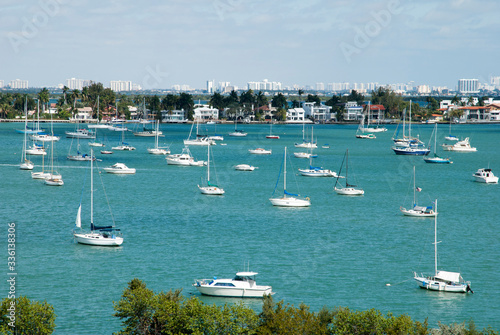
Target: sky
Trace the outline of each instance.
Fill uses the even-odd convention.
[[[206,80],[224,81],[246,89],[246,82],[267,80],[280,82],[285,86],[338,82],[391,84],[413,82],[417,85],[446,86],[453,89],[461,78],[474,78],[487,83],[491,76],[499,76],[500,34],[500,1],[496,0],[356,0],[310,0],[306,1],[244,0],[78,0],[2,0],[0,11],[0,78],[5,84],[14,79],[28,80],[30,87],[58,86],[70,78],[88,79],[108,85],[111,80],[131,81],[145,88],[170,88],[176,84],[186,84],[193,88],[206,88]]]

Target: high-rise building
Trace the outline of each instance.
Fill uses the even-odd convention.
[[[208,94],[212,94],[214,93],[215,85],[215,80],[211,80],[207,81],[207,92]]]
[[[91,82],[90,80],[86,80],[82,79],[71,78],[66,80],[66,86],[71,90],[76,90],[74,89],[80,90],[84,87],[90,86]]]
[[[132,91],[132,82],[130,81],[110,81],[110,86],[111,90],[115,92],[128,91]]]
[[[16,79],[15,80],[11,80],[9,84],[10,88],[15,89],[27,89],[28,87],[28,80],[24,80]]]
[[[458,84],[458,89],[459,93],[465,94],[472,93],[478,93],[479,91],[479,83],[478,79],[459,79]]]
[[[0,80],[0,88],[3,88],[4,84],[4,81],[2,80]]]
[[[325,86],[324,83],[316,83],[316,91],[323,91],[325,90]]]

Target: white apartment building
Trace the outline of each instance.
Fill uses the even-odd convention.
[[[2,80],[0,80],[0,88],[3,88],[4,86],[4,81]]]
[[[271,82],[266,79],[262,80],[264,81],[258,82],[248,82],[247,85],[247,89],[250,89],[254,91],[278,91],[282,89],[282,83],[280,82]]]
[[[29,88],[28,85],[28,80],[24,80],[16,79],[15,80],[11,80],[9,84],[9,87],[13,89],[25,89]]]
[[[215,81],[213,80],[208,80],[207,83],[207,92],[208,94],[212,94],[214,93],[215,85]]]
[[[110,81],[110,87],[112,91],[117,92],[128,91],[132,91],[133,86],[131,81]]]
[[[181,110],[174,110],[170,111],[164,110],[161,111],[162,118],[162,122],[171,123],[185,123],[187,122],[186,113],[183,109]]]
[[[298,123],[311,122],[310,120],[305,118],[305,112],[303,108],[291,108],[293,109],[288,109],[286,113],[286,122],[289,123]]]
[[[344,112],[343,119],[347,121],[361,120],[363,117],[363,106],[359,106],[356,101],[346,102],[344,109]]]
[[[324,105],[322,104],[318,106],[315,102],[303,102],[302,107],[305,112],[305,117],[307,118],[311,117],[316,121],[318,121],[323,122],[328,121],[335,117],[335,114],[332,115],[331,110],[331,106]]]
[[[77,89],[78,90],[82,90],[83,87],[87,87],[90,86],[91,82],[90,80],[86,80],[82,79],[71,78],[66,80],[66,86],[71,90]]]
[[[463,94],[478,93],[479,91],[479,83],[478,79],[459,79],[458,84],[458,89],[459,93]]]
[[[219,118],[219,110],[216,108],[210,107],[209,105],[199,104],[195,104],[194,107],[193,113],[193,117],[195,121],[199,121],[218,120]]]
[[[316,83],[316,91],[323,91],[325,90],[325,86],[324,83]]]

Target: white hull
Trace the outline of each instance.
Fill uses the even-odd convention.
[[[136,173],[136,169],[118,169],[108,168],[104,168],[102,169],[108,173],[115,174],[134,174]]]
[[[239,132],[231,132],[233,133],[229,133],[228,135],[234,137],[243,137],[247,136],[247,133]]]
[[[46,172],[33,172],[31,173],[32,179],[40,179],[44,180],[50,177],[50,173]]]
[[[159,148],[149,148],[147,149],[148,153],[156,155],[165,155],[170,154],[170,150],[163,149]]]
[[[49,177],[44,180],[45,184],[51,186],[63,186],[64,184],[62,178],[49,175]]]
[[[93,132],[67,132],[65,133],[67,138],[71,138],[86,139],[95,139],[96,137],[95,133]]]
[[[184,140],[184,145],[189,146],[189,145],[196,146],[205,146],[214,145],[216,144],[214,141],[206,139],[196,139],[194,140]]]
[[[141,137],[155,137],[156,135],[156,131],[145,131],[141,132],[136,132],[132,133],[136,136]],[[160,130],[158,133],[158,135],[162,135],[163,134]]]
[[[310,153],[300,152],[295,152],[294,155],[297,158],[310,158],[311,156],[311,154]]]
[[[212,186],[202,187],[198,185],[198,187],[201,193],[207,195],[222,195],[226,192],[221,188]]]
[[[300,199],[292,197],[283,197],[281,198],[271,198],[269,199],[273,206],[286,207],[307,207],[311,205],[310,200],[306,199]]]
[[[201,285],[196,287],[201,294],[211,296],[226,297],[257,298],[261,298],[265,295],[272,294],[272,289],[270,286],[266,286],[254,288],[235,288],[213,287]]]
[[[255,170],[256,167],[246,164],[240,164],[235,166],[235,170],[244,171],[251,171]]]
[[[426,212],[418,210],[409,209],[401,208],[401,212],[406,216],[419,217],[435,217],[438,213],[431,210],[430,212]]]
[[[305,169],[299,169],[300,174],[304,176],[313,177],[337,177],[337,173],[333,171],[329,170],[325,170],[323,169],[319,170]]]
[[[34,164],[30,161],[26,161],[20,164],[20,169],[23,170],[32,170],[34,168]]]
[[[40,134],[33,134],[35,135],[30,135],[31,139],[38,141],[45,142],[59,141],[61,137],[48,135]]]
[[[346,188],[339,188],[335,187],[335,191],[337,194],[344,195],[362,195],[364,194],[364,190],[354,188],[350,187]]]
[[[295,143],[295,145],[294,146],[298,148],[317,148],[317,144],[315,143],[309,143],[305,142],[303,143]]]
[[[355,138],[368,139],[376,139],[376,136],[372,134],[359,134],[355,136],[357,137]]]
[[[123,238],[118,236],[108,235],[106,237],[101,234],[97,233],[93,233],[81,234],[73,233],[74,237],[77,242],[82,244],[98,246],[120,246],[123,242]]]
[[[27,149],[26,152],[27,155],[43,155],[43,156],[47,155],[46,151],[44,149],[40,148],[29,148],[31,149]]]
[[[215,140],[219,141],[223,141],[224,139],[224,137],[219,135],[215,135],[213,136],[209,136],[208,139],[211,140],[215,141]]]
[[[71,155],[67,156],[68,161],[69,160],[76,161],[90,161],[92,158],[88,155]],[[95,161],[95,158],[94,159]]]
[[[449,284],[445,282],[441,281],[434,280],[431,278],[415,276],[414,278],[418,283],[421,288],[434,291],[441,291],[455,293],[467,293],[467,289],[468,285],[467,284],[459,283],[454,284],[454,283]]]
[[[94,147],[104,147],[105,145],[103,143],[95,142],[89,142],[88,145]]]
[[[249,153],[253,154],[262,155],[271,154],[272,152],[272,150],[268,150],[260,148],[256,149],[248,149]]]
[[[112,150],[123,151],[131,151],[137,149],[134,147],[126,145],[121,145],[123,146],[112,147]]]

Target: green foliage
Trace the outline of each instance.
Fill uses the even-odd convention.
[[[385,108],[388,116],[395,117],[400,117],[399,113],[402,109],[405,104],[401,95],[397,94],[389,88],[380,87],[372,93],[371,102],[373,104],[382,104]],[[413,111],[413,105],[412,107],[412,113]]]
[[[314,102],[316,106],[317,105],[321,105],[321,100],[319,96],[317,95],[308,94],[306,101],[307,102]]]
[[[26,296],[22,296],[15,299],[15,300],[6,298],[2,300],[0,308],[0,334],[15,334],[38,335],[52,334],[55,328],[55,320],[56,316],[54,312],[53,306],[46,302],[30,301]],[[10,319],[10,308],[12,311],[11,302],[15,301],[15,321]],[[15,328],[11,327],[13,321],[15,324]]]
[[[287,109],[288,107],[287,101],[285,97],[282,93],[279,93],[273,97],[272,102],[271,102],[273,107]]]

